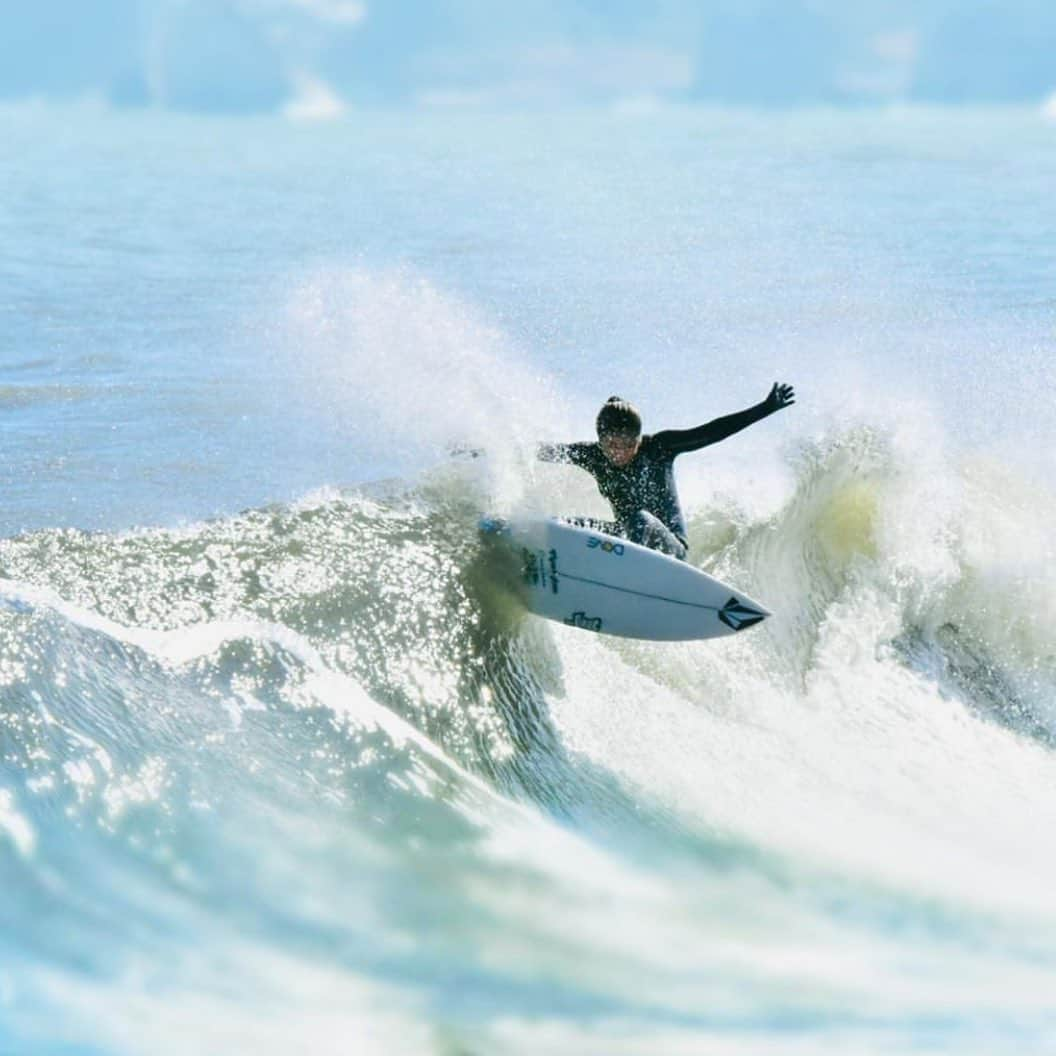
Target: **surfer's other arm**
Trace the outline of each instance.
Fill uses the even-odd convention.
[[[576,442],[574,443],[541,443],[536,446],[535,456],[538,460],[546,462],[567,463],[579,466],[584,466],[591,456],[592,452],[598,445],[587,442]]]
[[[725,439],[773,413],[795,403],[794,388],[789,384],[775,383],[767,397],[761,402],[742,411],[718,418],[694,428],[683,430],[666,430],[657,434],[655,439],[668,450],[677,453],[694,451]]]

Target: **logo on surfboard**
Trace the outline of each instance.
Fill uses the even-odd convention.
[[[739,631],[760,622],[765,619],[765,615],[743,604],[735,597],[731,597],[727,603],[718,612],[718,619],[735,631]]]
[[[558,558],[556,549],[550,549],[548,553],[541,551],[533,551],[524,546],[522,550],[522,577],[525,583],[545,590],[549,588],[554,595],[559,594],[559,581]]]
[[[603,622],[601,617],[589,617],[582,611],[576,611],[563,621],[566,625],[583,629],[599,632],[602,630]]]

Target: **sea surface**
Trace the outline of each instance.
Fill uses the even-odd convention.
[[[638,104],[550,113],[455,109],[355,112],[332,122],[210,118],[27,103],[0,111],[0,1054],[63,1056],[366,1054],[628,1056],[1056,1053],[1056,444],[1056,126],[1032,109],[716,110]],[[682,645],[619,641],[527,617],[491,583],[474,528],[480,514],[606,512],[586,475],[531,460],[536,441],[589,439],[597,406],[614,393],[638,403],[649,429],[690,426],[759,401],[778,379],[796,385],[795,406],[677,464],[695,564],[760,599],[775,617],[736,638]]]

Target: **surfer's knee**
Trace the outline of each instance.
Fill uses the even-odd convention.
[[[649,541],[654,533],[653,526],[656,519],[645,510],[638,510],[629,520],[625,526],[625,533],[630,540],[641,545],[650,545]]]
[[[630,520],[627,534],[631,541],[662,552],[684,561],[687,552],[685,544],[656,516],[645,510],[639,510]]]

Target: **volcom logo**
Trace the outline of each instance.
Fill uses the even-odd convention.
[[[740,603],[736,597],[731,597],[718,613],[718,619],[735,631],[741,630],[760,622],[765,618],[764,614]]]
[[[582,611],[576,611],[563,621],[566,625],[598,632],[602,631],[602,619],[589,617]]]

